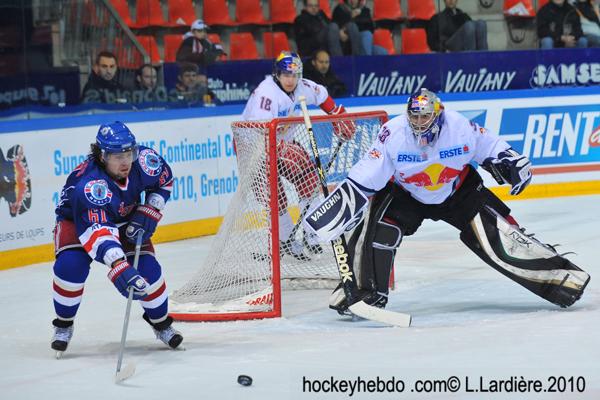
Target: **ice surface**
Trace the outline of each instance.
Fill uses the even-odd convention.
[[[561,243],[559,250],[577,252],[568,257],[593,277],[581,301],[565,311],[535,296],[484,264],[459,241],[456,230],[441,223],[425,223],[417,234],[404,240],[396,262],[397,289],[392,293],[388,308],[413,314],[413,326],[408,329],[384,327],[369,321],[352,322],[327,309],[328,291],[284,292],[284,319],[214,323],[179,323],[175,326],[184,334],[187,351],[171,351],[155,339],[150,328],[141,318],[141,307],[133,308],[124,362],[136,361],[136,374],[120,385],[113,384],[123,316],[126,303],[106,278],[105,266],[93,265],[76,322],[74,337],[62,360],[56,360],[50,346],[52,310],[52,263],[46,263],[0,272],[0,299],[2,318],[0,333],[0,399],[174,399],[407,399],[451,399],[600,399],[600,291],[597,284],[600,274],[600,195],[509,202],[518,221],[545,243]],[[549,376],[585,377],[586,385],[584,393],[499,394],[465,392],[465,377],[469,377],[471,389],[478,387],[480,376],[486,382],[496,379],[541,379],[547,388]],[[181,286],[191,276],[211,245],[212,237],[158,245],[157,251],[170,291]],[[403,393],[303,393],[303,379],[402,379],[406,385]],[[455,395],[410,392],[417,379],[446,379],[452,376],[460,377],[462,386]],[[236,383],[238,374],[252,375],[253,385],[245,388]]]

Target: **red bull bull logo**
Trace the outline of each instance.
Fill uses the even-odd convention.
[[[437,163],[429,166],[424,170],[413,175],[401,178],[403,183],[414,185],[418,187],[423,187],[428,190],[432,191],[436,191],[443,187],[443,185],[453,182],[460,173],[462,171]]]

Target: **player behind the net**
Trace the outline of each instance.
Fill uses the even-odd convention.
[[[168,316],[168,296],[160,265],[155,258],[153,245],[150,239],[162,215],[161,211],[170,197],[173,184],[173,177],[169,165],[152,149],[137,145],[135,137],[125,124],[119,121],[101,125],[87,159],[73,170],[64,185],[56,212],[55,243],[56,260],[54,266],[53,296],[56,315],[53,324],[55,331],[51,347],[58,352],[65,351],[73,334],[73,323],[83,295],[84,285],[90,271],[90,264],[94,260],[106,265],[108,269],[108,277],[123,296],[127,297],[129,289],[133,289],[133,300],[139,300],[144,310],[143,318],[149,323],[158,339],[172,348],[177,348],[183,340],[182,334],[172,328],[172,318]],[[140,231],[143,239],[137,270],[132,266],[135,242]],[[142,193],[145,193],[145,203],[140,202]]]
[[[518,225],[507,206],[484,185],[476,169],[478,163],[501,184],[512,184],[510,195],[519,195],[532,179],[530,159],[512,149],[508,143],[455,111],[445,110],[438,96],[425,88],[409,97],[406,112],[392,119],[382,126],[372,147],[350,171],[348,177],[322,204],[329,202],[327,207],[319,206],[305,218],[306,224],[324,240],[330,240],[355,227],[347,243],[356,243],[349,251],[350,255],[361,254],[360,259],[353,260],[358,277],[358,299],[383,308],[387,304],[389,278],[397,249],[403,237],[413,235],[425,219],[444,221],[459,229],[461,241],[491,267],[543,298],[562,307],[568,307],[580,298],[590,278],[588,274],[557,253],[554,247],[540,242]],[[348,305],[340,285],[330,297],[330,307],[343,314],[347,312]],[[362,211],[352,215],[346,210],[353,210],[360,203]],[[352,198],[356,198],[352,208],[345,204]],[[343,220],[333,228],[327,222]],[[368,214],[367,222],[360,222],[363,214]]]
[[[252,93],[241,116],[244,121],[267,121],[276,118],[302,115],[299,98],[304,96],[308,105],[318,105],[326,114],[335,115],[345,113],[345,109],[342,104],[337,105],[329,95],[325,87],[302,77],[303,64],[298,54],[283,50],[274,61],[272,75],[265,78]],[[293,184],[298,194],[300,211],[306,209],[314,197],[319,184],[319,179],[314,165],[308,153],[296,139],[292,130],[286,132],[284,127],[278,134],[277,155],[278,174]],[[304,251],[304,246],[313,254],[323,253],[316,236],[305,234],[302,242],[294,238],[294,224],[287,207],[288,203],[280,177],[278,181],[279,227],[280,248],[283,254],[288,254],[300,260],[309,260]],[[334,134],[341,140],[349,140],[354,133],[356,127],[352,121],[337,121],[332,124]],[[268,204],[268,200],[261,193],[254,193],[263,203]]]

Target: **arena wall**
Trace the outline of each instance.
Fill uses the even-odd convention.
[[[30,209],[11,218],[7,201],[0,196],[0,270],[53,259],[52,232],[54,224],[54,209],[60,197],[60,191],[68,175],[85,157],[95,137],[98,125],[107,121],[120,120],[128,124],[141,144],[154,148],[170,163],[176,178],[173,193],[154,241],[159,242],[177,240],[215,233],[239,182],[230,124],[238,119],[244,107],[236,105],[211,108],[148,111],[1,122],[0,127],[0,148],[4,154],[16,145],[22,146],[30,171],[32,200]],[[529,156],[535,167],[533,184],[515,200],[600,193],[600,87],[569,89],[547,89],[440,95],[446,107],[461,112],[475,122],[501,135],[517,150]],[[351,98],[339,100],[350,112],[384,110],[392,117],[403,112],[406,98],[402,96],[388,97]],[[487,185],[505,200],[512,200],[508,194],[508,187],[498,187],[487,173],[483,173]]]

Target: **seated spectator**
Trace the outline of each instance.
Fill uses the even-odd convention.
[[[580,21],[583,33],[587,39],[589,47],[600,47],[600,0],[580,0],[575,5],[578,13],[580,17]]]
[[[303,0],[304,8],[294,21],[294,33],[296,42],[300,55],[309,55],[320,49],[328,49],[331,55],[335,56],[339,56],[343,55],[342,46],[342,39],[348,40],[348,35],[346,31],[342,31],[337,24],[333,24],[331,21],[320,8],[319,0]],[[360,43],[357,29],[355,33],[356,36],[355,43]],[[343,39],[341,35],[345,35]]]
[[[536,18],[538,39],[540,39],[540,47],[543,49],[549,49],[561,47],[578,47],[583,48],[587,47],[588,42],[582,31],[579,17],[574,7],[567,3],[566,0],[551,0],[538,11]]]
[[[457,8],[458,0],[444,0],[446,8],[432,17],[427,26],[427,41],[431,50],[439,52],[452,52],[461,51],[484,50],[488,50],[487,35],[487,26],[484,20],[473,21],[468,14]]]
[[[191,31],[187,33],[176,54],[176,61],[179,63],[192,63],[196,64],[201,72],[205,72],[208,65],[215,63],[219,56],[225,54],[221,45],[211,43],[207,38],[207,31],[209,27],[201,20],[195,20],[191,26]]]
[[[158,72],[157,68],[150,64],[143,64],[136,72],[134,88],[132,94],[132,103],[157,102],[163,102],[168,100],[166,88],[163,86],[158,86]]]
[[[106,51],[102,51],[97,56],[88,80],[83,89],[81,100],[84,103],[105,103],[126,102],[125,89],[118,79],[118,71],[117,58],[113,53]]]
[[[332,17],[333,21],[341,28],[346,28],[346,32],[353,32],[357,28],[359,32],[364,54],[369,55],[388,55],[387,50],[382,47],[373,44],[373,33],[375,26],[372,18],[370,9],[365,4],[367,0],[346,0],[342,3],[339,3],[334,9]],[[343,46],[344,54],[357,54],[352,48],[351,45],[352,36],[350,41],[343,42]]]
[[[222,103],[220,101],[214,92],[208,87],[208,79],[207,75],[203,74],[197,74],[197,83],[199,87],[199,91],[204,92],[203,98],[203,102],[205,106],[212,106],[217,105]]]
[[[202,84],[201,80],[202,78],[199,79],[199,69],[197,65],[192,63],[182,63],[180,66],[180,70],[178,76],[178,82],[175,88],[175,96],[177,101],[183,101],[188,103],[188,105],[200,105],[204,104],[205,96],[210,94],[207,84]],[[202,81],[207,82],[207,78]]]
[[[304,77],[326,87],[328,92],[333,98],[342,97],[347,94],[347,89],[345,85],[335,74],[331,68],[329,54],[326,50],[322,49],[316,52],[311,59],[311,62],[305,64],[305,68],[303,72]]]

